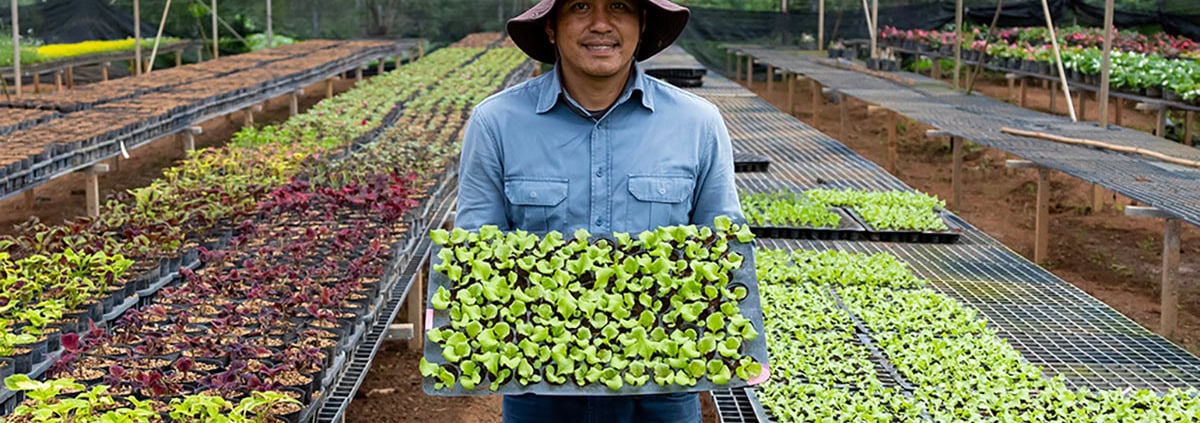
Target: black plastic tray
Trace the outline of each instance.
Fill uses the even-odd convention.
[[[735,173],[760,173],[767,172],[771,162],[770,159],[764,156],[748,153],[734,152],[734,163]]]
[[[961,237],[963,229],[946,218],[945,211],[940,210],[936,212],[949,229],[948,231],[931,231],[877,230],[867,223],[853,208],[847,210],[853,218],[866,229],[865,236],[866,240],[880,242],[915,243],[942,244],[950,244],[958,242]]]
[[[751,226],[751,230],[759,237],[766,238],[801,239],[824,240],[845,240],[852,241],[866,239],[868,231],[858,218],[854,217],[846,210],[836,207],[831,207],[830,210],[841,217],[838,228],[793,227],[779,226]]]

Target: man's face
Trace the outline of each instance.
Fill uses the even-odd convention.
[[[585,76],[598,79],[615,77],[630,66],[639,43],[641,30],[641,9],[637,0],[566,0],[559,5],[553,21],[547,24],[547,34],[557,47],[564,70],[581,73]]]

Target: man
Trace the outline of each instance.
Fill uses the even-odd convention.
[[[719,214],[743,221],[734,185],[732,149],[728,133],[717,108],[703,99],[646,76],[635,63],[653,56],[671,44],[682,31],[690,15],[687,9],[665,0],[544,0],[507,23],[512,40],[535,60],[556,65],[553,71],[493,96],[478,105],[467,125],[460,168],[457,226],[468,229],[495,224],[503,230],[558,231],[568,235],[581,227],[593,233],[639,232],[663,226],[686,224],[710,225]],[[581,397],[521,395],[503,399],[504,422],[676,422],[700,422],[698,394]]]

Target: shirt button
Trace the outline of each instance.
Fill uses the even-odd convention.
[[[659,187],[658,192],[661,195],[665,195],[666,191],[667,191],[666,188]]]
[[[530,198],[537,198],[537,196],[538,196],[536,192],[530,192],[529,194]]]
[[[596,225],[599,226],[603,226],[603,220],[601,219],[597,219],[596,221]]]
[[[602,169],[598,169],[596,172],[596,176],[598,177],[602,177],[603,175],[603,171]]]

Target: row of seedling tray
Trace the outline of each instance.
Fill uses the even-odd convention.
[[[926,243],[954,243],[960,239],[963,229],[948,218],[942,201],[928,195],[913,191],[889,191],[885,192],[817,189],[798,193],[787,190],[740,194],[743,211],[756,234],[766,238],[837,240],[865,240],[887,242]]]

